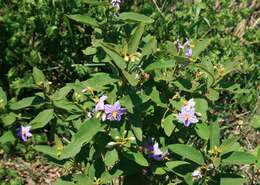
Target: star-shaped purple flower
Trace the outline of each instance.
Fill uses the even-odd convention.
[[[120,102],[118,101],[116,102],[112,105],[106,104],[104,107],[104,112],[105,110],[107,120],[114,121],[119,121],[121,120],[121,116],[126,112],[126,109],[125,108],[121,108]]]
[[[192,51],[189,39],[187,37],[186,39],[186,49],[185,56],[189,58],[192,56]]]
[[[30,131],[31,127],[32,126],[21,126],[18,132],[18,136],[21,137],[21,138],[24,142],[28,140],[27,139],[28,137],[32,137],[32,135]]]
[[[95,106],[95,112],[102,111],[104,110],[104,102],[107,98],[107,96],[103,95],[99,98],[99,101],[98,102]]]
[[[149,137],[147,140],[147,142],[145,146],[145,147],[147,150],[149,154],[148,156],[151,158],[156,159],[154,160],[160,161],[164,159],[164,158],[168,153],[168,151],[164,152],[161,151],[159,147],[159,144],[156,142],[155,141],[153,145],[153,139]]]
[[[188,127],[191,123],[197,123],[198,121],[198,120],[195,114],[195,109],[193,108],[190,109],[184,106],[181,111],[182,112],[178,114],[178,119],[179,121],[184,123],[184,126]]]

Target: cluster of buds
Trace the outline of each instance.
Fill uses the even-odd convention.
[[[142,55],[140,54],[142,53],[136,52],[135,53],[128,55],[127,53],[124,57],[124,60],[127,62],[132,62],[139,61]]]
[[[120,146],[120,147],[125,145],[133,141],[135,141],[135,137],[122,137],[116,136],[114,139],[114,141],[112,141],[107,144],[107,147]]]

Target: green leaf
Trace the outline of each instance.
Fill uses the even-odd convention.
[[[196,112],[199,112],[201,114],[201,118],[203,121],[207,121],[207,115],[208,107],[208,103],[206,99],[202,98],[195,98],[194,100],[196,104],[195,105]]]
[[[189,164],[191,164],[185,161],[169,161],[171,162],[167,162],[166,165],[168,168],[173,169],[179,166]]]
[[[110,48],[106,43],[101,43],[101,46],[107,54],[111,57],[114,62],[115,62],[116,66],[122,70],[124,70],[126,67],[126,63],[122,57],[121,58],[120,54],[115,51],[111,49]]]
[[[203,61],[202,63],[196,65],[197,69],[198,68],[207,74],[207,87],[211,87],[215,82],[216,81],[214,71],[214,67],[211,61],[205,60],[207,61]]]
[[[236,152],[233,152],[227,157],[226,158],[227,154],[223,155],[222,158],[222,165],[237,165],[248,164],[252,164],[256,163],[256,157],[254,155],[244,152],[234,151]]]
[[[10,131],[6,131],[8,132],[4,132],[4,133],[0,138],[0,142],[1,144],[5,144],[9,142],[13,144],[14,144],[14,143],[16,139],[13,135],[14,134]]]
[[[67,85],[65,86],[60,89],[56,90],[54,94],[53,94],[51,98],[54,100],[60,100],[66,98],[66,97],[72,89],[69,85]]]
[[[148,65],[144,70],[147,72],[153,71],[158,69],[162,69],[165,70],[169,68],[174,68],[176,66],[176,62],[173,60],[165,60],[161,59],[161,60],[154,62]]]
[[[53,102],[55,107],[57,107],[61,109],[67,110],[69,112],[81,112],[82,110],[72,102],[68,101],[70,100],[64,99],[60,99],[62,100],[56,100]]]
[[[212,148],[217,147],[219,146],[220,136],[220,128],[218,123],[217,122],[213,122],[215,123],[211,123],[209,126],[210,134],[210,149],[214,149]]]
[[[130,38],[128,45],[128,53],[131,54],[136,52],[140,43],[140,41],[144,31],[145,25],[144,23],[140,23],[134,31],[134,32]]]
[[[73,135],[72,141],[66,146],[64,148],[60,157],[60,159],[64,159],[74,157],[79,151],[80,153],[81,148],[84,143],[89,143],[94,136],[101,130],[101,125],[99,120],[95,119],[92,119],[88,120],[83,124],[75,135]]]
[[[147,55],[147,56],[151,54],[156,52],[157,48],[157,41],[155,37],[151,37],[149,41],[145,44],[142,50],[142,54],[143,56]]]
[[[257,129],[260,128],[260,115],[254,115],[250,122],[250,124],[252,127]]]
[[[209,100],[213,101],[217,101],[219,98],[219,92],[216,90],[212,88],[210,88],[209,87],[208,92],[206,95]]]
[[[7,98],[6,94],[3,90],[1,86],[0,89],[0,109],[2,104],[3,106],[7,105]]]
[[[221,178],[220,183],[220,185],[242,185],[247,182],[247,179],[245,178]]]
[[[45,110],[41,112],[29,123],[32,127],[32,129],[36,129],[44,127],[53,117],[54,111],[53,109],[48,109],[46,110]]]
[[[136,78],[135,80],[135,74],[133,74],[135,73],[131,74],[124,70],[122,70],[122,72],[127,80],[132,86],[136,86],[139,82]]]
[[[165,133],[169,138],[170,136],[171,135],[173,131],[176,126],[173,122],[173,121],[175,118],[176,117],[172,114],[168,115],[165,119],[162,120],[162,128],[164,129]]]
[[[97,51],[98,50],[94,47],[88,47],[84,50],[82,50],[83,54],[88,56],[89,55],[94,55]]]
[[[173,152],[177,154],[194,162],[200,165],[203,165],[205,163],[204,160],[203,156],[200,151],[190,146],[182,144],[171,144],[173,145],[169,145],[168,148]]]
[[[154,102],[159,106],[163,107],[167,107],[165,103],[162,102],[161,98],[160,93],[156,88],[155,86],[154,86],[150,95],[151,100]]]
[[[5,126],[8,126],[12,124],[16,121],[16,117],[17,115],[15,113],[11,112],[10,113],[2,115],[1,118],[1,119]]]
[[[40,84],[44,83],[45,79],[46,79],[42,71],[40,70],[36,67],[34,67],[33,70],[33,77],[36,84]]]
[[[192,57],[196,57],[195,58],[199,56],[201,52],[203,52],[208,47],[212,40],[212,38],[208,38],[206,39],[201,40],[203,41],[199,41],[195,43],[195,48],[193,48],[193,50]]]
[[[118,18],[125,21],[130,21],[141,22],[149,24],[154,22],[154,20],[149,17],[145,16],[145,15],[133,12],[122,12],[124,13],[120,13]]]
[[[225,154],[226,152],[230,152],[230,148],[232,148],[232,147],[236,142],[238,139],[238,137],[232,137],[230,138],[223,141],[223,142],[219,147],[219,148],[221,152],[221,154]]]
[[[113,78],[110,74],[106,73],[97,73],[93,75],[92,76],[91,78],[87,80],[82,82],[82,85],[86,87],[90,87],[97,91],[101,91],[104,90],[113,84],[118,81],[117,79]]]
[[[90,17],[87,15],[73,14],[75,15],[67,15],[69,18],[77,22],[84,24],[86,24],[93,27],[99,27],[99,25],[97,21],[95,21],[97,20]]]
[[[105,161],[104,161],[107,166],[110,167],[114,165],[119,159],[117,150],[115,149],[111,150],[113,151],[107,151],[106,155],[105,156]]]
[[[55,159],[58,159],[58,149],[57,151],[56,147],[52,147],[45,145],[35,145],[37,146],[32,146],[34,150],[35,150],[42,153],[47,155]]]
[[[128,152],[124,152],[123,155],[128,159],[135,162],[140,165],[143,166],[147,166],[149,165],[146,159],[141,153],[136,153],[129,151]]]
[[[209,138],[209,127],[204,123],[197,123],[195,129],[195,130],[199,137],[200,137],[205,140],[208,140]]]
[[[37,96],[32,96],[34,97],[28,97],[21,100],[17,102],[14,102],[10,103],[10,109],[15,110],[23,109],[27,107],[38,105],[42,103],[43,103],[43,99],[41,97]]]

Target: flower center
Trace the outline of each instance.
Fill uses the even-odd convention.
[[[22,136],[26,136],[26,131],[22,131]]]
[[[115,119],[118,114],[118,112],[117,111],[113,111],[112,114],[112,115]]]
[[[190,115],[186,114],[184,117],[184,118],[186,121],[190,119]]]

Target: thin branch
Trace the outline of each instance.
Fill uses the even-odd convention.
[[[160,14],[161,14],[161,16],[165,18],[165,17],[164,13],[163,13],[158,5],[156,0],[152,0]]]

